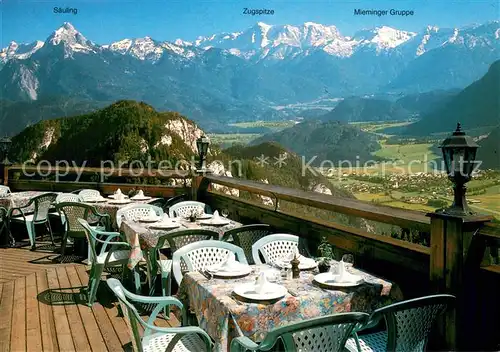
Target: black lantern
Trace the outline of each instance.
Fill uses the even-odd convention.
[[[206,166],[206,159],[210,142],[210,140],[204,135],[199,138],[196,141],[199,157],[199,169],[201,170],[205,170]]]
[[[470,181],[474,168],[477,149],[479,146],[471,137],[466,135],[461,129],[460,123],[458,123],[455,132],[449,137],[445,139],[440,147],[442,151],[447,174],[449,179],[453,182],[454,198],[452,206],[444,210],[444,213],[456,216],[462,216],[475,215],[468,206],[465,198],[466,188],[465,184]]]
[[[3,160],[1,163],[5,165],[8,164],[9,164],[8,158],[8,154],[11,146],[12,141],[11,140],[9,137],[4,137],[0,138],[0,149]]]

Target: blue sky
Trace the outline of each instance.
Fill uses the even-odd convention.
[[[65,21],[69,21],[88,38],[99,44],[104,44],[125,38],[150,36],[158,40],[174,40],[178,38],[192,40],[201,35],[208,35],[224,31],[233,32],[242,30],[260,21],[270,24],[300,24],[308,21],[337,26],[343,35],[350,35],[360,29],[386,25],[406,30],[419,31],[427,25],[436,25],[440,27],[457,27],[500,19],[498,1],[484,0],[439,0],[429,1],[425,0],[413,1],[406,0],[388,1],[346,1],[326,0],[249,1],[229,0],[223,1],[165,0],[161,1],[99,0],[62,1],[58,2],[42,0],[3,0],[0,5],[2,18],[0,37],[1,47],[5,47],[12,40],[23,43],[37,40],[44,40]],[[353,16],[354,8],[369,9],[403,9],[412,10],[416,13],[410,17],[382,16]],[[244,7],[274,9],[274,15],[251,16],[242,14]],[[54,14],[53,6],[77,8],[78,14]]]

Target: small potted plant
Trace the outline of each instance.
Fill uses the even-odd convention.
[[[318,247],[318,252],[320,253],[321,257],[317,258],[318,260],[318,268],[321,273],[330,271],[330,261],[334,259],[334,255],[332,245],[327,241],[326,237],[323,237],[319,246]]]

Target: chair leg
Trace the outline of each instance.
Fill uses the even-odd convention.
[[[161,286],[162,284],[162,295],[165,296],[170,296],[171,294],[171,273],[165,272],[163,270],[161,275],[162,277]],[[170,306],[167,305],[164,310],[165,319],[169,319],[170,317]]]
[[[36,249],[35,240],[36,235],[35,230],[35,226],[33,222],[28,222],[27,220],[26,225],[26,226],[30,242],[31,246],[31,250],[33,251]]]
[[[135,288],[136,293],[139,294],[141,293],[141,285],[140,274],[138,269],[137,266],[133,269],[133,276],[134,280]]]
[[[91,271],[89,280],[88,295],[88,306],[92,306],[95,301],[98,287],[99,287],[100,282],[102,274],[104,267],[102,264],[95,264],[97,265],[93,265]]]
[[[68,234],[69,233],[65,232],[62,239],[61,246],[61,256],[64,256],[65,250],[67,244],[67,240]]]
[[[52,244],[52,245],[56,246],[55,245],[53,234],[50,223],[50,221],[47,221],[46,224],[46,226],[49,232]]]

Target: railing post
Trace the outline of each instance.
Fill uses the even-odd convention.
[[[469,328],[474,324],[473,312],[475,303],[470,301],[468,291],[474,288],[474,272],[479,270],[480,261],[471,258],[482,258],[483,253],[475,253],[481,250],[477,246],[472,245],[475,232],[486,222],[492,219],[488,216],[478,216],[460,217],[439,213],[430,213],[431,223],[430,281],[435,293],[447,293],[457,296],[456,309],[450,309],[441,323],[438,332],[440,339],[445,345],[438,347],[448,350],[467,349],[467,336],[471,336]]]
[[[9,164],[0,163],[0,168],[2,177],[2,181],[3,185],[8,186],[8,180],[9,168]]]

